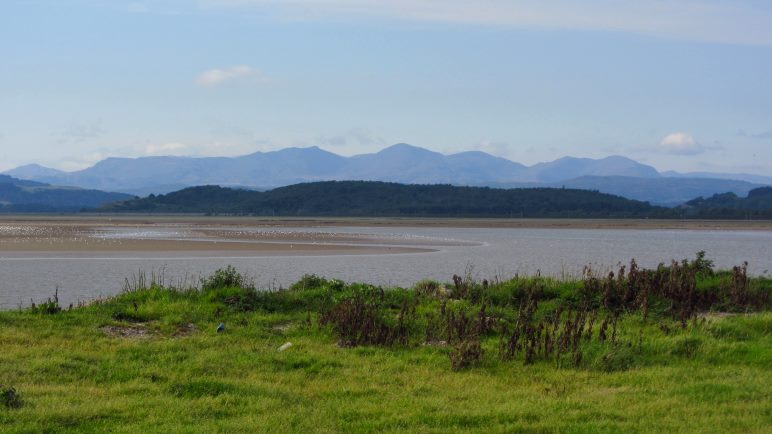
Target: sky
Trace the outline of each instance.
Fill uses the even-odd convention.
[[[374,152],[392,144],[403,142],[445,153],[480,150],[529,165],[568,156],[596,158],[620,154],[665,170],[772,174],[772,2],[765,0],[552,0],[388,0],[2,0],[0,14],[0,171],[33,162],[65,170],[79,170],[107,157],[240,155],[292,146],[316,146],[343,155]]]

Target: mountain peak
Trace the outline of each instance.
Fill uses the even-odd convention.
[[[627,157],[620,155],[612,155],[599,159],[599,161],[606,161],[623,162],[639,164],[642,164],[640,163],[628,157]]]
[[[14,168],[2,173],[21,179],[34,179],[44,177],[50,177],[65,173],[65,172],[33,163]]]
[[[32,164],[6,172],[10,175],[55,185],[67,185],[136,194],[164,193],[198,185],[238,186],[252,188],[271,188],[306,182],[337,180],[368,180],[418,184],[491,185],[523,186],[548,185],[574,185],[606,191],[621,185],[627,186],[623,192],[629,197],[639,190],[652,191],[645,199],[661,203],[671,203],[686,197],[674,190],[697,192],[701,195],[732,191],[743,194],[757,185],[732,183],[716,180],[686,181],[679,183],[657,181],[665,178],[654,168],[623,156],[615,155],[597,159],[568,156],[553,161],[527,166],[477,150],[456,153],[448,155],[405,143],[398,143],[376,152],[345,157],[316,146],[288,148],[270,151],[262,151],[238,157],[174,157],[108,158],[87,169],[75,172],[62,172]],[[631,179],[618,180],[612,177],[627,177]]]
[[[379,155],[396,153],[407,154],[413,154],[417,155],[421,154],[428,155],[442,155],[442,154],[420,147],[412,145],[405,143],[398,143],[391,146],[385,148],[376,153]]]

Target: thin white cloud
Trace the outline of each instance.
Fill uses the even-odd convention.
[[[99,120],[89,123],[71,122],[63,132],[59,134],[58,143],[64,144],[67,143],[79,143],[102,136],[106,133],[101,120]]]
[[[96,163],[109,157],[110,155],[100,151],[99,151],[64,159],[55,165],[58,169],[66,171],[75,171],[84,169],[93,165]]]
[[[695,140],[694,137],[686,133],[677,132],[666,135],[662,140],[655,148],[655,150],[661,153],[676,155],[697,155],[705,152],[707,148],[702,145]]]
[[[268,78],[259,71],[248,66],[242,65],[222,69],[218,68],[205,71],[196,78],[196,83],[202,86],[211,87],[222,85],[228,83],[245,83],[260,84],[269,82]]]
[[[143,152],[147,155],[178,155],[186,153],[189,149],[188,145],[180,143],[166,143],[162,144],[147,144]]]
[[[380,146],[384,146],[386,142],[382,137],[372,134],[369,130],[362,128],[354,128],[343,133],[331,136],[319,136],[315,138],[314,142],[323,146],[338,147],[370,147],[374,145]]]
[[[375,16],[420,21],[505,26],[632,32],[672,38],[735,44],[772,45],[772,10],[762,2],[729,2],[721,0],[588,0],[584,1],[568,0],[524,0],[520,1],[506,0],[243,0],[201,0],[199,4],[204,8],[237,8],[252,7],[292,19],[319,19],[344,16]]]
[[[496,156],[501,157],[508,157],[511,153],[510,147],[508,143],[488,140],[486,140],[474,146],[474,149],[480,151]]]
[[[772,139],[772,130],[768,131],[764,131],[759,133],[748,133],[741,129],[738,131],[738,135],[742,137],[747,137],[755,139]]]

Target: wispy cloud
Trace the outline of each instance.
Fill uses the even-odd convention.
[[[762,2],[731,2],[720,0],[687,0],[683,1],[661,0],[588,0],[584,1],[566,0],[543,1],[539,0],[479,0],[475,1],[461,0],[201,0],[199,4],[204,8],[257,8],[295,19],[320,19],[344,16],[370,16],[422,21],[487,25],[632,32],[680,39],[756,45],[772,45],[772,10]]]
[[[474,149],[480,151],[488,153],[495,156],[502,157],[508,157],[511,152],[510,146],[508,143],[496,141],[487,140],[482,142],[481,142],[474,146]]]
[[[373,145],[383,146],[386,142],[383,138],[373,134],[366,129],[360,128],[355,128],[340,134],[329,136],[320,136],[315,139],[316,143],[324,146],[337,147],[344,147],[350,145],[364,147],[369,147]]]
[[[53,166],[61,170],[68,171],[72,171],[81,170],[91,166],[100,161],[110,156],[110,154],[107,154],[101,151],[89,153],[82,155],[65,158],[61,160]]]
[[[758,133],[747,133],[747,132],[743,130],[739,130],[738,135],[742,137],[747,137],[757,139],[772,139],[772,131],[766,131]]]
[[[164,143],[162,144],[149,144],[145,146],[144,153],[151,156],[156,155],[176,155],[185,154],[189,149],[188,145],[180,143]]]
[[[263,84],[269,82],[269,79],[258,70],[248,66],[242,65],[221,69],[220,68],[212,69],[202,72],[196,79],[196,83],[201,86],[212,87],[226,84],[227,83],[240,83]]]
[[[71,122],[64,131],[59,134],[58,143],[81,143],[88,140],[100,137],[106,133],[101,120],[99,120],[89,123]]]

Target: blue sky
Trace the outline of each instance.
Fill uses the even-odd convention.
[[[565,1],[444,0],[191,0],[120,1],[116,0],[4,0],[0,8],[0,171],[31,161],[68,170],[80,169],[108,156],[185,155],[237,155],[292,146],[317,146],[344,155],[374,151],[401,141],[446,153],[477,149],[529,164],[565,156],[600,157],[620,153],[664,170],[742,172],[772,175],[772,5],[766,1],[641,1],[607,0]]]

